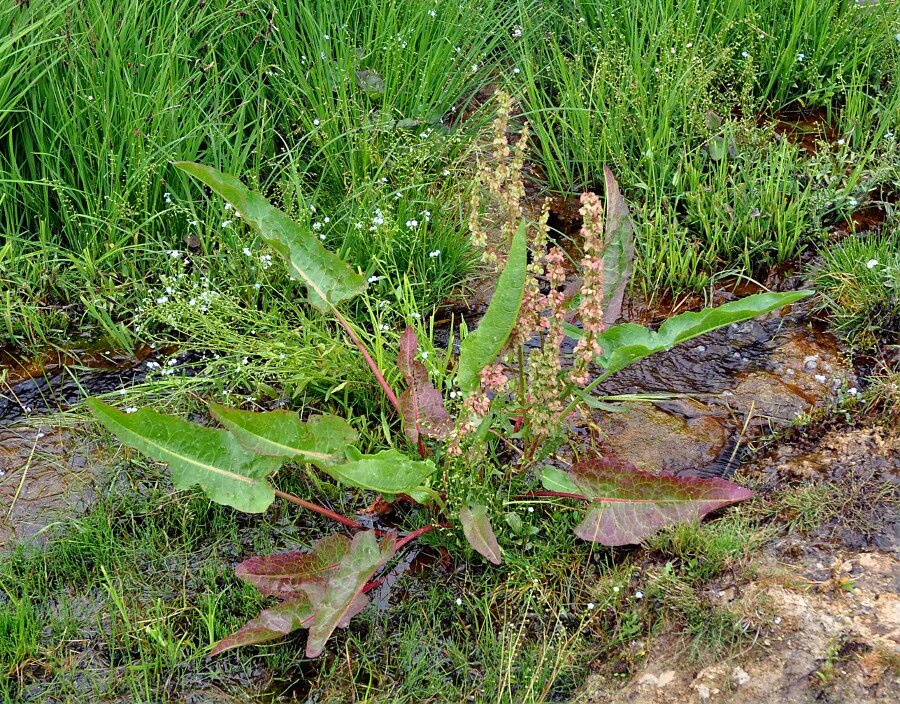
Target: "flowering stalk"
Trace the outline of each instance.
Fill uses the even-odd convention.
[[[579,386],[587,384],[589,377],[589,364],[603,351],[596,338],[604,331],[604,267],[603,254],[605,247],[603,207],[599,197],[593,193],[587,192],[582,194],[580,211],[583,221],[581,232],[583,239],[583,257],[581,261],[583,280],[578,314],[582,324],[583,335],[575,347],[575,363],[572,375],[572,381]]]

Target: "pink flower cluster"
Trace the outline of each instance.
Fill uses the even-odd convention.
[[[582,194],[580,211],[583,221],[581,232],[583,240],[583,256],[581,263],[583,278],[579,308],[579,316],[583,329],[583,336],[578,342],[575,348],[575,363],[572,375],[572,382],[582,386],[589,381],[588,367],[594,358],[602,352],[602,348],[597,339],[604,329],[604,269],[603,254],[605,247],[604,222],[603,206],[598,196],[593,193],[587,192]]]

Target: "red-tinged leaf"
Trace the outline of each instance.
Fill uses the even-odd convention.
[[[350,539],[343,535],[335,534],[316,541],[309,552],[297,551],[270,555],[253,557],[239,564],[235,570],[236,576],[253,585],[263,594],[288,599],[304,593],[304,584],[310,581],[326,581],[350,549]]]
[[[312,608],[309,598],[303,594],[294,599],[283,602],[262,612],[255,618],[233,634],[219,641],[209,655],[214,656],[231,649],[241,646],[259,644],[283,637],[303,627],[305,622],[312,616]]]
[[[416,333],[411,327],[407,327],[400,340],[397,365],[408,387],[399,397],[400,410],[404,423],[404,431],[413,444],[417,444],[420,436],[436,438],[444,438],[453,430],[453,422],[445,408],[442,394],[432,385],[426,368],[416,357],[418,346]]]
[[[634,252],[634,229],[627,205],[612,171],[604,165],[606,206],[605,237],[605,248],[603,253],[604,287],[603,303],[604,307],[604,319],[607,325],[613,325],[620,315],[625,293],[632,272]]]
[[[577,464],[573,467],[570,477],[587,499],[593,501],[585,517],[574,531],[580,538],[610,546],[637,544],[661,529],[680,523],[699,519],[712,511],[750,498],[750,491],[731,482],[720,479],[681,477],[668,474],[656,475],[638,470],[630,464],[612,459],[596,459]]]
[[[390,533],[379,544],[373,530],[356,533],[352,541],[344,535],[330,536],[316,542],[308,553],[295,552],[248,559],[237,568],[238,576],[259,588],[262,593],[282,597],[285,601],[263,612],[239,630],[218,643],[211,654],[215,655],[232,648],[265,642],[281,637],[301,628],[308,628],[307,657],[316,657],[321,653],[327,640],[336,628],[347,626],[351,618],[364,609],[369,601],[363,590],[374,572],[392,556],[396,548],[396,534]]]
[[[384,537],[379,545],[372,530],[355,534],[347,553],[325,583],[311,582],[304,586],[313,608],[313,614],[308,626],[309,630],[306,653],[308,657],[317,657],[323,650],[326,642],[335,628],[347,623],[351,617],[365,606],[366,601],[361,600],[362,590],[375,571],[393,555],[396,547],[396,535],[392,533]]]
[[[502,559],[501,552],[488,516],[487,508],[482,505],[461,508],[459,516],[465,537],[473,548],[493,564],[499,565]]]

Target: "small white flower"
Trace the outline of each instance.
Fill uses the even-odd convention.
[[[449,396],[451,399],[455,399],[457,396],[458,395],[456,391],[450,391]]]
[[[421,314],[417,312],[413,312],[411,315],[411,317],[415,319],[419,319],[421,318]]]
[[[520,69],[519,67],[514,67],[513,69],[513,73],[515,74],[519,74],[521,70]]]
[[[455,601],[455,602],[457,606],[461,606],[462,604],[462,600],[461,598],[457,598]]]
[[[381,331],[385,331],[385,332],[390,330],[390,327],[386,324],[382,323],[379,327]]]
[[[224,208],[227,211],[232,211],[234,207],[232,203],[226,202]]]
[[[421,357],[423,360],[427,360],[429,355],[428,351],[421,351]]]
[[[614,586],[613,588],[613,592],[616,593],[617,593],[620,591],[620,587],[618,586]]]
[[[429,253],[429,257],[432,258],[436,258],[440,256],[442,252],[438,249],[437,249]]]
[[[747,57],[748,59],[750,55],[748,51],[744,50],[743,52],[742,50],[741,56],[746,59]]]
[[[806,58],[804,53],[800,52],[797,55],[797,61],[802,62]]]
[[[257,291],[261,289],[261,283],[256,283],[255,282],[254,287]]]
[[[814,377],[817,382],[821,383],[825,383],[827,379],[828,378],[824,375],[818,374]]]
[[[319,235],[320,240],[324,241],[326,239],[326,235],[324,233]]]
[[[644,595],[643,594],[641,591],[636,591],[634,595],[634,598],[638,600],[642,599]]]
[[[170,258],[177,258],[180,256],[180,252],[177,250],[169,250],[168,249],[167,254]]]
[[[591,602],[587,604],[587,608],[588,610],[592,610],[595,608],[595,604]]]
[[[848,394],[852,397],[854,397],[858,395],[858,389],[855,387],[850,387],[847,391]]]
[[[534,511],[534,507],[530,506],[529,505],[528,509],[527,509],[529,513],[533,513]]]
[[[252,252],[249,247],[244,247],[242,251],[244,255],[249,257],[252,256]]]
[[[476,64],[473,64],[471,69],[473,73],[477,72],[479,70],[479,66],[476,62]]]
[[[418,226],[419,222],[415,219],[411,219],[406,221],[406,226],[409,228],[414,229]]]
[[[320,124],[320,120],[317,118],[313,120],[314,127],[315,126],[319,126]]]
[[[171,204],[172,202],[171,195],[169,192],[165,192],[164,195],[164,200],[167,204]]]
[[[848,201],[848,205],[851,207],[855,207],[858,205],[858,201],[854,198],[850,198]]]
[[[330,216],[325,216],[323,219],[324,223],[330,223],[331,219]]]
[[[227,229],[232,223],[234,221],[230,220],[224,220],[221,225],[223,229]]]
[[[93,95],[89,95],[87,98],[88,101],[92,101],[94,100],[94,96]]]
[[[134,413],[138,411],[138,407],[128,407],[124,409],[124,413],[129,414]]]
[[[878,260],[874,259],[871,259],[866,262],[866,266],[868,269],[872,269],[877,266],[879,264]]]
[[[156,304],[161,305],[167,303],[169,300],[167,296],[161,296],[156,299]]]
[[[323,37],[323,39],[327,41],[330,40],[330,35],[328,34],[324,34]]]
[[[380,277],[376,275],[373,275],[368,278],[368,283],[374,283],[380,280]]]
[[[844,138],[839,138],[836,143],[839,145],[844,145],[846,141]]]
[[[435,18],[437,14],[436,11],[437,10],[432,9],[430,11],[429,9],[428,15],[433,18]]]
[[[511,34],[512,38],[516,39],[521,37],[523,35],[523,31],[521,27],[517,25],[513,27]]]

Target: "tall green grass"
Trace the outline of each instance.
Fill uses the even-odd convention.
[[[176,158],[202,161],[239,175],[295,210],[316,209],[325,239],[362,268],[397,281],[408,274],[435,304],[457,284],[471,267],[459,203],[462,162],[478,120],[460,121],[471,100],[493,75],[505,36],[500,30],[512,9],[498,0],[437,4],[425,1],[356,0],[260,3],[253,0],[149,3],[135,1],[85,0],[60,12],[57,2],[39,0],[0,10],[0,77],[0,226],[11,260],[34,257],[33,242],[49,241],[39,268],[58,272],[47,279],[29,276],[28,298],[40,308],[77,303],[66,317],[70,324],[119,304],[113,315],[128,318],[135,289],[141,289],[149,274],[173,273],[166,252],[191,247],[201,266],[222,277],[240,268],[242,250],[255,239],[217,203],[210,204],[169,165]],[[372,238],[368,229],[377,209],[393,212],[397,226]],[[4,328],[3,338],[14,339],[27,327],[39,338],[42,326],[28,319]],[[2,271],[6,290],[24,269],[11,264]],[[406,222],[429,220],[426,227],[406,227]]]
[[[552,190],[567,194],[600,186],[603,163],[615,169],[638,218],[645,290],[695,290],[708,284],[718,271],[758,275],[766,266],[790,259],[820,234],[814,226],[839,215],[841,200],[861,180],[880,139],[900,120],[900,98],[895,67],[900,59],[900,20],[893,2],[862,6],[837,0],[815,1],[755,0],[748,2],[577,0],[574,4],[546,3],[544,13],[522,13],[524,28],[510,81],[522,97],[524,113],[534,127],[542,181]],[[812,197],[821,186],[820,163],[812,163],[804,151],[787,148],[765,127],[778,113],[821,108],[823,121],[853,142],[835,169],[853,174],[844,184],[829,181],[830,198]],[[710,156],[709,146],[735,130],[746,137],[725,153]],[[738,211],[764,213],[751,224]]]

